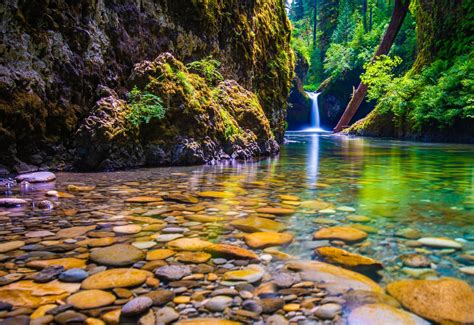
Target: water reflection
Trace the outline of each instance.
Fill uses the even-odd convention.
[[[317,183],[319,167],[319,134],[314,134],[310,136],[311,140],[308,145],[307,162],[307,173],[308,185],[312,186]]]

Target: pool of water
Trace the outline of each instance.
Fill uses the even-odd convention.
[[[255,162],[221,164],[213,166],[202,166],[140,169],[107,173],[58,173],[55,183],[19,185],[5,191],[6,195],[32,199],[33,205],[16,208],[0,208],[1,241],[26,240],[28,244],[55,245],[61,242],[55,237],[32,240],[27,234],[32,231],[44,230],[51,231],[53,235],[63,228],[95,224],[105,231],[110,231],[112,226],[129,222],[127,216],[161,216],[169,224],[187,228],[188,234],[215,242],[224,242],[244,245],[239,234],[229,223],[236,219],[256,214],[256,208],[262,206],[282,207],[295,210],[292,215],[274,217],[296,236],[292,244],[278,249],[298,259],[316,259],[313,248],[323,245],[337,245],[349,251],[376,259],[385,265],[378,280],[382,285],[400,278],[429,278],[441,276],[450,276],[462,279],[474,286],[474,276],[460,271],[474,263],[474,145],[430,144],[337,136],[326,134],[289,132],[279,156]],[[313,233],[319,229],[332,226],[346,226],[357,227],[368,232],[368,238],[360,243],[348,244],[339,241],[327,242],[313,240]],[[203,191],[214,191],[232,193],[232,197],[217,199],[200,197],[198,203],[190,204],[165,201],[137,204],[126,202],[127,198],[138,196],[158,197],[171,193],[180,193],[196,196]],[[421,237],[442,237],[454,240],[463,245],[462,249],[436,248],[422,245],[415,240]],[[403,266],[399,256],[413,253],[422,254],[429,258],[431,265],[416,269]],[[226,220],[201,224],[181,220],[191,213],[195,205],[201,206],[197,213],[226,218]],[[150,241],[151,230],[122,238],[127,242]],[[27,272],[19,257],[9,268],[10,272]],[[45,195],[50,189],[74,195],[57,198]],[[305,201],[323,202],[326,206],[322,210],[306,206]],[[53,209],[40,209],[38,203],[46,199],[54,203]],[[13,251],[1,257],[8,262],[23,253]],[[79,191],[67,187],[72,184],[78,186],[85,185],[94,187]],[[282,262],[272,261],[267,268],[281,268]],[[281,195],[296,196],[297,200],[284,199]]]

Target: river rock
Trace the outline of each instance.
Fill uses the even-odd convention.
[[[197,215],[192,214],[194,215],[188,215],[184,216],[187,220],[199,222],[204,223],[210,223],[223,221],[228,219],[225,217],[220,216],[202,215]]]
[[[203,252],[189,252],[183,251],[185,252],[180,252],[175,256],[175,260],[182,263],[194,263],[192,264],[206,263],[211,257],[211,255],[207,253]]]
[[[347,218],[347,220],[354,222],[359,222],[363,223],[368,222],[371,220],[369,217],[361,215],[349,215],[345,218]]]
[[[369,271],[377,271],[383,268],[382,263],[371,258],[351,253],[345,250],[333,247],[320,247],[315,249],[315,253],[326,261],[332,264],[337,264],[348,269],[356,270],[363,273]]]
[[[132,245],[128,244],[116,244],[111,246],[100,248],[93,249],[90,255],[90,259],[95,262],[99,264],[111,266],[123,266],[130,265],[141,260],[145,259],[145,254],[140,250]]]
[[[285,300],[282,298],[272,297],[270,298],[264,298],[260,300],[262,308],[262,312],[266,314],[272,314],[279,310],[280,309],[282,309],[285,304]]]
[[[224,273],[223,280],[230,281],[244,281],[252,283],[256,282],[262,279],[265,274],[265,270],[261,266],[257,265],[250,265],[243,269],[239,270],[231,271]]]
[[[125,200],[125,202],[130,203],[150,203],[162,201],[163,200],[159,197],[141,196],[136,196],[138,197],[134,197],[128,198]]]
[[[28,201],[18,198],[0,198],[0,207],[15,207],[24,205],[28,204]]]
[[[343,298],[346,302],[344,306],[346,310],[350,312],[352,310],[363,305],[372,304],[380,304],[389,305],[395,308],[400,308],[401,306],[399,302],[394,298],[383,293],[361,290],[353,290],[344,294]]]
[[[341,240],[347,242],[358,242],[364,240],[369,236],[366,232],[350,227],[345,227],[341,226],[341,227],[335,226],[337,227],[322,228],[314,233],[314,239],[319,240],[323,239],[336,240]]]
[[[199,192],[196,194],[200,197],[207,198],[222,199],[226,199],[233,198],[237,195],[235,193],[229,192],[209,191],[202,191],[204,192]]]
[[[90,225],[92,226],[80,226],[67,228],[59,230],[56,235],[57,236],[61,238],[74,238],[82,236],[90,231],[95,230],[97,226]]]
[[[41,183],[54,181],[56,179],[56,175],[54,173],[46,171],[42,171],[44,172],[37,172],[22,174],[15,177],[16,181],[20,183],[21,182],[25,181],[31,183]]]
[[[456,241],[448,239],[442,238],[424,237],[426,238],[422,238],[418,239],[418,242],[426,246],[440,248],[450,248],[461,249],[463,245],[460,243]]]
[[[46,230],[40,230],[36,231],[31,231],[26,233],[25,236],[31,238],[38,238],[52,236],[55,234],[50,231]]]
[[[158,278],[168,281],[176,281],[181,279],[182,278],[191,274],[191,270],[188,266],[180,265],[167,265],[156,269],[155,274]]]
[[[182,203],[186,203],[195,204],[199,202],[199,199],[190,195],[182,194],[167,194],[169,195],[164,195],[163,198],[166,201],[172,201]]]
[[[300,207],[315,210],[321,210],[333,208],[335,206],[332,204],[327,202],[315,200],[311,200],[309,201],[305,201],[301,202]]]
[[[6,242],[0,243],[0,253],[4,253],[21,248],[21,247],[25,246],[25,242],[23,241],[9,241],[11,242]]]
[[[114,295],[108,292],[100,290],[85,290],[74,294],[69,297],[66,301],[67,303],[72,305],[78,309],[86,309],[97,308],[107,306],[112,304],[116,299]]]
[[[164,307],[159,309],[158,309],[155,314],[156,318],[156,324],[168,324],[173,322],[178,319],[180,315],[173,308],[169,307]]]
[[[267,318],[266,323],[266,324],[271,325],[286,325],[290,324],[286,318],[280,315],[276,314],[277,315],[273,315]]]
[[[274,246],[279,246],[288,244],[293,241],[293,235],[288,233],[268,232],[254,232],[256,233],[246,234],[244,238],[247,245],[253,248],[264,248]]]
[[[167,247],[173,250],[184,251],[202,251],[209,247],[209,246],[213,245],[211,242],[205,241],[198,238],[180,238],[175,240],[174,240],[167,243]]]
[[[135,269],[130,269],[118,268],[116,269],[112,269],[93,274],[89,277],[83,281],[81,287],[84,289],[111,289],[116,288],[131,287],[140,285],[145,282],[148,277],[152,276],[151,272]]]
[[[412,228],[403,228],[399,230],[398,230],[395,235],[399,237],[401,237],[409,239],[417,239],[421,237],[421,233],[417,230]]]
[[[421,267],[430,267],[431,263],[431,261],[427,256],[419,254],[407,254],[400,256],[400,258],[402,262],[405,266],[418,268]]]
[[[238,229],[243,231],[252,233],[253,232],[264,232],[266,231],[279,232],[285,229],[285,226],[281,223],[267,218],[255,217],[247,217],[249,218],[238,219],[231,222],[231,225]]]
[[[213,244],[205,248],[205,251],[215,256],[219,256],[232,258],[243,259],[258,259],[258,256],[254,252],[241,248],[237,246],[225,244]]]
[[[151,238],[152,238],[157,242],[161,243],[166,242],[170,242],[178,239],[179,238],[183,237],[183,235],[181,234],[155,234],[157,235],[152,235]]]
[[[83,324],[87,318],[85,315],[74,311],[69,310],[64,312],[57,314],[54,318],[55,323],[63,325],[70,324]]]
[[[310,261],[296,261],[294,262],[289,262],[284,266],[288,269],[300,272],[301,279],[305,281],[323,282],[327,286],[327,290],[335,294],[343,293],[352,290],[366,290],[381,293],[385,292],[379,285],[369,278],[361,274],[339,267],[322,262]]]
[[[407,309],[422,317],[438,323],[470,323],[474,322],[474,294],[472,289],[466,282],[451,278],[443,278],[438,280],[403,280],[390,283],[387,287],[387,292],[398,300]]]
[[[122,308],[121,311],[123,315],[127,316],[140,314],[148,310],[153,304],[153,302],[151,298],[145,296],[141,296],[133,299],[125,304]]]
[[[221,312],[226,308],[231,305],[233,300],[231,297],[225,296],[217,296],[209,299],[205,304],[205,308],[212,312]]]
[[[216,318],[196,318],[192,319],[182,320],[174,324],[179,325],[240,325],[241,323],[229,320]]]
[[[168,258],[174,255],[176,252],[172,250],[168,249],[155,249],[157,250],[148,251],[146,256],[146,260],[150,261],[159,260],[163,260]]]
[[[116,226],[111,229],[116,233],[121,234],[136,234],[142,231],[142,227],[140,225],[134,224],[128,224],[130,225]]]
[[[469,266],[465,267],[461,267],[459,270],[463,273],[470,275],[474,275],[474,267],[472,266]]]
[[[61,266],[65,268],[67,270],[75,268],[85,268],[86,266],[86,260],[82,259],[72,258],[58,258],[60,259],[40,260],[34,260],[27,263],[26,262],[26,266],[35,269],[42,269],[53,266]]]
[[[145,294],[144,296],[146,296],[152,299],[154,307],[155,306],[160,306],[165,304],[173,300],[175,296],[174,292],[169,290],[162,289],[158,289],[158,290],[151,291]]]
[[[338,304],[332,303],[328,303],[320,306],[315,310],[315,315],[320,318],[325,319],[332,319],[339,314],[342,309],[342,307]]]
[[[61,273],[59,276],[59,280],[63,282],[80,282],[89,276],[88,272],[82,269],[78,268],[73,268]]]
[[[418,325],[429,325],[430,323],[415,315],[388,305],[382,304],[367,304],[369,305],[364,305],[353,310],[348,317],[348,325],[384,324]]]

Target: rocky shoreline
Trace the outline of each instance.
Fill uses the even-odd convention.
[[[162,178],[153,188],[139,181],[128,181],[105,187],[92,184],[68,184],[58,181],[53,173],[45,172],[20,176],[17,184],[9,188],[11,195],[0,199],[0,222],[2,226],[0,246],[0,314],[1,324],[128,324],[235,324],[242,323],[265,324],[284,324],[306,322],[340,324],[373,324],[379,322],[418,324],[436,322],[473,323],[474,294],[471,287],[463,281],[450,278],[394,281],[382,289],[374,276],[384,265],[368,257],[346,251],[346,247],[365,242],[372,234],[360,229],[324,224],[322,219],[317,220],[321,226],[313,234],[315,244],[327,241],[327,245],[318,245],[315,250],[316,261],[298,260],[279,249],[295,240],[291,230],[286,230],[284,220],[299,210],[320,211],[335,209],[330,203],[319,201],[302,201],[295,195],[279,194],[279,202],[266,202],[256,197],[246,197],[247,190],[260,184],[248,184],[248,188],[213,188],[218,184],[212,184],[193,190],[186,189],[187,178],[177,174]],[[448,249],[463,249],[462,241],[434,238],[419,238],[418,245]],[[414,268],[427,265],[422,255],[405,256],[404,263]],[[364,223],[368,217],[354,216],[354,220]],[[336,207],[341,211],[354,212],[350,207]],[[466,267],[465,272],[472,272],[472,267]]]

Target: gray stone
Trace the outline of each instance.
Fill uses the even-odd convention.
[[[153,304],[153,300],[150,298],[145,296],[141,296],[133,299],[124,305],[121,310],[122,314],[126,316],[135,315],[141,314],[142,313],[148,310]]]

